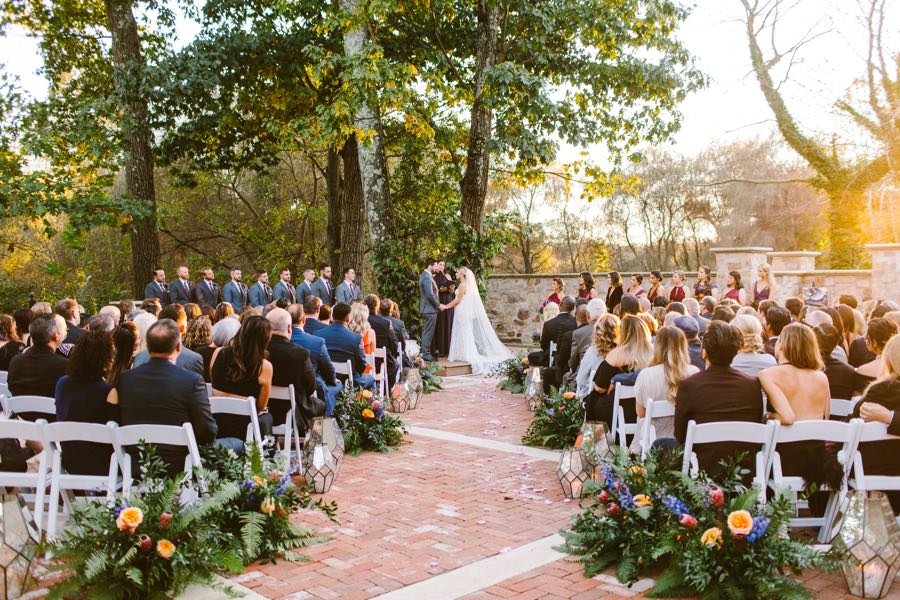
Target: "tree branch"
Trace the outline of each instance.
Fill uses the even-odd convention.
[[[700,182],[691,184],[696,187],[712,187],[730,184],[731,183],[743,183],[764,185],[800,183],[811,184],[813,180],[810,178],[797,178],[770,180],[762,180],[739,178],[730,178],[711,182]]]

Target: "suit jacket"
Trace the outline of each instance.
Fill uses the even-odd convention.
[[[86,331],[84,328],[67,323],[67,335],[61,344],[74,344],[83,336]],[[68,353],[66,351],[66,356]]]
[[[273,367],[272,385],[277,386],[294,385],[297,412],[296,419],[301,437],[307,431],[313,418],[325,414],[324,400],[313,397],[316,390],[316,382],[309,351],[280,336],[273,335],[268,345],[268,359]],[[282,423],[284,418],[273,404],[281,401],[270,399],[270,411],[276,424]],[[289,406],[284,408],[285,413]]]
[[[250,285],[248,292],[250,305],[254,307],[259,308],[269,304],[274,300],[274,295],[270,286],[258,282],[251,286]]]
[[[291,304],[296,303],[297,299],[296,293],[292,285],[283,281],[279,281],[274,288],[274,297],[275,301],[285,298],[290,301]]]
[[[683,380],[678,387],[674,420],[674,433],[679,442],[684,443],[689,421],[694,420],[699,424],[726,421],[742,421],[761,423],[763,414],[762,391],[758,378],[745,376],[728,366],[710,365],[708,369],[695,374]],[[717,463],[737,452],[744,451],[748,453],[745,464],[752,464],[754,454],[758,449],[752,444],[734,443],[701,444],[695,447],[699,467],[714,478],[722,474],[722,467]]]
[[[885,440],[884,441],[860,443],[859,448],[866,474],[900,475],[900,440]],[[855,406],[852,417],[859,418],[862,402],[870,402],[879,404],[894,412],[894,416],[887,429],[888,434],[900,436],[900,382],[895,379],[872,385],[863,397]]]
[[[391,388],[395,382],[399,357],[398,345],[399,341],[390,320],[382,316],[370,314],[368,321],[376,335],[376,348],[385,348],[387,356],[387,369],[388,383]],[[376,359],[376,368],[380,368],[380,361]]]
[[[334,288],[330,281],[325,281],[321,277],[312,282],[312,289],[314,294],[322,300],[323,304],[331,306],[334,302]]]
[[[122,373],[117,384],[122,425],[155,424],[180,426],[186,422],[191,422],[196,440],[200,444],[207,444],[214,441],[218,432],[217,424],[212,416],[205,383],[201,375],[178,367],[165,359],[152,358],[145,363]],[[157,451],[161,457],[180,472],[185,453],[181,447],[160,446]]]
[[[239,312],[244,306],[248,305],[249,298],[248,293],[247,286],[241,282],[236,282],[231,279],[223,288],[224,301],[228,302],[232,305],[235,312]]]
[[[318,330],[315,334],[325,340],[329,355],[333,363],[351,361],[355,377],[361,375],[366,366],[365,355],[361,345],[362,336],[349,330],[344,323],[335,322]]]
[[[349,304],[354,300],[361,300],[362,296],[360,286],[354,282],[352,293],[347,282],[345,281],[339,284],[335,290],[335,301]]]
[[[301,328],[294,326],[292,330],[291,342],[305,349],[309,352],[309,357],[316,375],[322,378],[323,382],[329,385],[335,385],[336,383],[334,367],[329,355],[324,339],[306,332]]]
[[[576,329],[577,325],[575,317],[570,313],[566,312],[562,312],[557,316],[544,323],[542,330],[540,345],[544,355],[543,366],[549,366],[548,361],[549,356],[550,342],[554,342],[559,346],[563,333]]]
[[[572,344],[569,362],[569,367],[571,371],[576,372],[580,366],[580,362],[588,348],[590,347],[593,340],[593,334],[595,322],[592,321],[585,326],[573,330],[572,337]]]
[[[328,327],[328,324],[317,320],[318,319],[311,319],[307,318],[304,324],[303,329],[305,333],[318,336],[318,332],[324,328]]]
[[[169,297],[169,303],[179,304],[184,306],[191,302],[192,293],[191,284],[185,280],[179,279],[169,285],[168,289]]]
[[[55,398],[55,390],[58,379],[66,374],[68,360],[55,352],[48,346],[33,346],[11,358],[9,368],[7,385],[12,396],[33,395]]]
[[[169,297],[168,285],[164,283],[161,289],[159,284],[155,280],[150,282],[145,286],[144,295],[144,299],[155,298],[159,298],[161,306],[165,306],[171,303]]]
[[[440,302],[438,296],[438,288],[431,273],[426,270],[420,275],[419,281],[420,301],[420,314],[436,314],[440,309]]]
[[[313,289],[313,282],[307,282],[305,280],[296,286],[296,292],[297,302],[302,304],[308,296],[312,296],[316,295]]]
[[[205,377],[205,369],[203,357],[198,353],[183,346],[181,352],[177,358],[175,365],[186,370],[199,374],[201,377]],[[148,351],[144,350],[135,355],[133,362],[133,367],[137,367],[147,363],[150,359]]]
[[[561,335],[557,353],[554,359],[554,364],[558,369],[561,376],[570,370],[570,366],[574,345],[574,333],[577,331],[582,331],[591,329],[588,324],[583,324],[570,331],[566,331]]]
[[[856,380],[855,377],[856,373],[853,367],[844,362],[829,356],[825,361],[824,367],[825,373],[829,383],[830,391],[830,397],[837,399],[850,399],[852,398]]]
[[[393,317],[385,317],[392,322],[394,330],[401,345],[401,353],[404,367],[410,366],[411,363],[406,354],[406,342],[408,338],[408,334],[405,327],[405,323],[401,320]]]
[[[191,297],[194,302],[204,309],[207,307],[215,308],[222,300],[222,292],[218,285],[214,282],[208,282],[205,280],[201,280],[196,283],[192,289]]]

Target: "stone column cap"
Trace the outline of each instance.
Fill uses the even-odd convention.
[[[774,257],[815,257],[820,256],[823,252],[815,251],[776,251],[772,252],[768,252],[768,255]]]
[[[767,247],[724,247],[720,248],[710,248],[709,251],[713,253],[768,253],[773,251],[773,248]]]
[[[866,244],[865,248],[869,250],[900,250],[900,243],[881,243],[877,244]]]

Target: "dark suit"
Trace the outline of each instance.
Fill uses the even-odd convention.
[[[688,343],[688,351],[691,364],[696,367],[701,371],[706,370],[706,363],[702,355],[702,344],[699,339],[696,338]]]
[[[313,290],[312,283],[305,280],[296,286],[296,293],[297,301],[302,304],[308,296],[312,296],[316,295]]]
[[[303,328],[305,333],[312,335],[318,335],[318,332],[324,328],[328,327],[328,324],[320,321],[316,319],[312,319],[307,317]]]
[[[825,361],[825,371],[829,384],[831,398],[840,399],[851,399],[853,395],[856,373],[853,367],[844,362],[829,356]]]
[[[203,357],[200,354],[185,347],[183,347],[176,360],[176,366],[199,374],[205,377],[206,369]],[[135,355],[133,362],[133,367],[137,367],[147,363],[150,359],[148,351],[144,350]]]
[[[323,304],[331,306],[334,302],[334,287],[329,280],[326,280],[320,277],[314,281],[312,285],[313,293],[322,300]]]
[[[550,393],[552,387],[560,388],[564,376],[570,369],[569,367],[572,355],[574,334],[579,331],[590,330],[590,324],[579,325],[575,330],[565,332],[561,335],[556,354],[554,356],[554,364],[544,371],[543,384],[545,393]]]
[[[319,397],[325,401],[325,415],[330,417],[333,412],[337,396],[342,386],[336,379],[335,372],[324,339],[305,332],[299,326],[292,326],[291,342],[307,350],[315,373]]]
[[[376,348],[385,348],[387,357],[387,369],[388,387],[391,388],[396,381],[397,369],[399,357],[398,346],[399,341],[390,320],[382,316],[370,314],[368,321],[376,335]],[[380,369],[380,360],[376,359],[376,369]]]
[[[56,353],[48,346],[33,346],[18,354],[11,359],[9,367],[7,384],[12,396],[34,395],[54,398],[57,382],[66,373],[68,360]],[[29,420],[40,418],[45,418],[52,422],[52,417],[34,413],[27,413],[20,416]]]
[[[355,378],[362,374],[366,366],[365,355],[361,346],[362,336],[349,330],[344,323],[336,322],[317,330],[315,335],[324,339],[330,357],[333,363],[351,361]]]
[[[393,327],[401,346],[401,357],[404,367],[408,367],[411,366],[411,362],[406,353],[406,342],[408,338],[408,334],[406,330],[405,324],[402,320],[392,317],[385,317],[392,322]]]
[[[62,342],[62,344],[75,344],[84,334],[86,330],[84,328],[74,325],[71,323],[67,322],[67,334],[66,338]]]
[[[727,366],[710,365],[707,369],[691,376],[681,382],[677,390],[674,424],[675,436],[679,442],[684,443],[689,421],[694,419],[698,424],[727,421],[742,421],[761,423],[763,414],[762,391],[758,379],[744,375]],[[715,478],[723,474],[719,462],[735,453],[743,451],[748,453],[744,465],[753,465],[753,454],[759,449],[752,444],[734,443],[700,444],[694,447],[700,469]]]
[[[577,326],[575,317],[569,312],[563,312],[543,324],[540,343],[541,347],[541,352],[531,352],[529,355],[529,364],[536,366],[551,366],[548,364],[550,345],[551,342],[556,343],[558,347],[563,333],[573,331]]]
[[[900,475],[900,440],[885,440],[874,442],[867,442],[859,444],[859,451],[862,457],[864,469],[867,475]],[[873,402],[894,411],[894,416],[886,431],[891,435],[900,436],[900,381],[895,379],[872,385],[867,391],[861,401],[856,404],[852,417],[859,418],[862,402]],[[900,512],[900,491],[891,491],[886,493],[896,514]]]
[[[186,280],[178,279],[170,285],[168,289],[169,297],[169,302],[184,306],[191,302],[191,284]]]
[[[235,312],[239,312],[244,306],[248,305],[248,293],[247,286],[241,282],[236,282],[233,280],[227,283],[223,288],[224,301],[231,304]]]
[[[178,367],[166,359],[152,358],[145,364],[124,372],[121,376],[117,385],[122,425],[155,424],[180,426],[186,422],[191,422],[198,445],[214,442],[218,430],[216,422],[212,416],[205,383],[201,375]],[[159,456],[169,463],[171,471],[179,472],[183,469],[184,449],[160,445],[158,449]]]
[[[162,307],[170,304],[168,286],[164,283],[160,284],[155,280],[147,284],[144,291],[144,299],[154,298],[158,298]]]
[[[301,438],[305,433],[313,418],[325,415],[325,405],[321,399],[312,398],[317,388],[309,351],[291,342],[285,337],[273,335],[268,345],[268,359],[273,367],[272,386],[294,386],[297,413],[295,419]],[[285,400],[270,399],[269,408],[275,426],[284,423],[286,411],[291,407]]]
[[[191,296],[193,301],[199,305],[203,309],[208,307],[215,308],[222,300],[221,290],[216,283],[205,280],[200,280],[193,286]]]
[[[260,308],[271,303],[274,299],[274,295],[270,286],[258,282],[249,288],[249,301],[251,306],[258,308]]]

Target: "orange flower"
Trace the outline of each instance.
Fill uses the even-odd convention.
[[[646,469],[642,466],[638,465],[634,465],[629,469],[629,473],[639,478],[647,473]]]
[[[633,496],[633,501],[636,507],[640,508],[643,507],[650,506],[652,503],[650,499],[647,495],[641,494]]]
[[[166,559],[170,558],[174,555],[176,547],[172,542],[166,539],[163,539],[158,541],[156,546],[157,552],[160,556]]]
[[[367,408],[362,411],[362,416],[367,419],[371,419],[375,417],[373,411],[368,408]]]
[[[573,399],[575,397],[575,393],[573,392],[566,392],[563,394],[563,398],[569,400]]]
[[[262,477],[258,476],[253,476],[252,478],[254,482],[261,486],[265,485],[265,481]]]
[[[753,523],[752,515],[747,510],[740,510],[732,512],[728,515],[727,522],[729,529],[734,536],[745,536],[749,534],[752,529]]]
[[[717,527],[713,527],[706,530],[701,537],[701,542],[708,546],[714,546],[717,548],[721,547],[722,543],[722,531]]]
[[[143,518],[143,514],[140,508],[134,507],[128,507],[120,512],[119,516],[116,521],[118,528],[129,533],[133,533],[136,528],[142,523]]]
[[[267,515],[274,511],[275,507],[275,504],[273,500],[268,497],[261,502],[260,509],[262,513]]]
[[[362,398],[362,392],[358,392],[357,395],[357,400],[361,400]]]
[[[363,399],[364,397],[367,401],[368,400],[372,398],[372,392],[369,390],[364,390],[362,393]]]
[[[522,361],[522,364],[527,366],[529,363],[528,359],[527,357],[523,357],[521,363]]]

